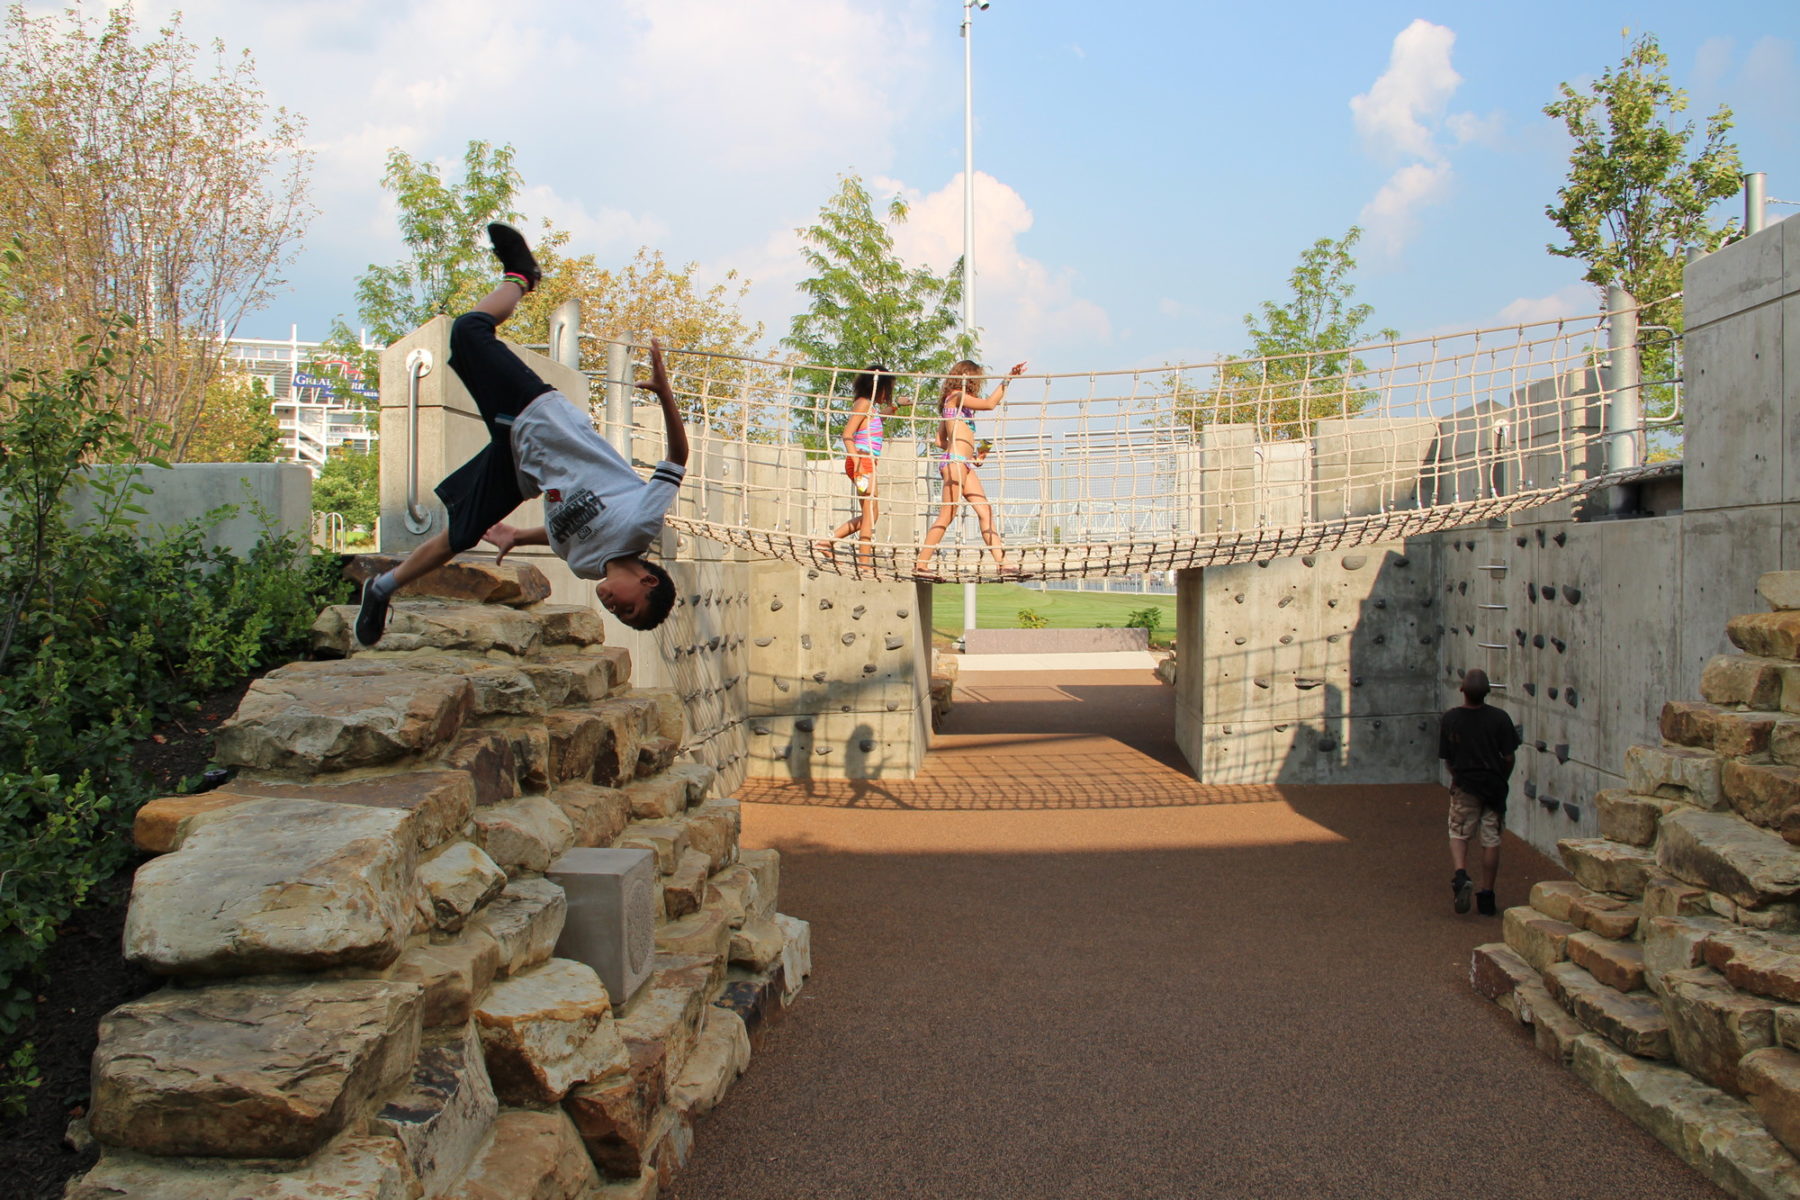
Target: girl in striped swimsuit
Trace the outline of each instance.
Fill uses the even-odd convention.
[[[862,567],[873,567],[873,533],[878,514],[875,478],[876,461],[882,452],[884,436],[884,416],[894,413],[893,390],[894,378],[883,364],[872,364],[856,376],[853,385],[854,404],[842,434],[846,451],[845,468],[859,501],[860,513],[836,528],[830,537],[814,543],[816,551],[826,559],[834,558],[834,543],[854,535],[858,536],[857,562]]]
[[[1012,377],[1020,376],[1027,364],[1017,363],[990,394],[980,395],[980,365],[970,360],[956,362],[943,382],[939,436],[939,469],[944,488],[943,502],[936,519],[926,533],[915,567],[915,577],[927,580],[938,578],[929,572],[929,563],[962,502],[966,501],[978,519],[983,539],[1002,576],[1019,578],[1019,568],[1005,560],[1004,546],[994,524],[991,506],[976,471],[980,459],[971,422],[976,412],[996,409],[1003,399]]]

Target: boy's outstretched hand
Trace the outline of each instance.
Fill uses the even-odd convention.
[[[674,404],[674,396],[668,377],[661,350],[660,339],[652,337],[650,345],[650,356],[651,376],[650,380],[637,382],[634,386],[639,389],[649,391],[656,395],[666,406]]]

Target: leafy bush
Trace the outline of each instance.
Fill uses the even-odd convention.
[[[1041,629],[1049,626],[1049,619],[1040,614],[1034,609],[1027,608],[1018,610],[1017,619],[1019,627],[1029,629]]]
[[[96,461],[161,463],[133,442],[119,414],[113,342],[90,339],[85,363],[59,372],[15,370],[0,380],[0,868],[0,1034],[9,1033],[30,1007],[25,983],[62,924],[95,886],[123,865],[129,852],[128,827],[149,786],[131,770],[131,751],[158,720],[300,648],[319,606],[347,598],[349,584],[335,576],[337,559],[313,556],[297,537],[276,535],[264,512],[265,535],[245,558],[205,545],[204,531],[224,510],[143,542],[133,526],[145,488],[133,467],[94,467]],[[92,516],[78,522],[68,499],[78,484],[90,493]]]
[[[1162,615],[1160,607],[1152,606],[1143,609],[1135,610],[1127,614],[1123,628],[1141,628],[1153,635],[1160,625]]]

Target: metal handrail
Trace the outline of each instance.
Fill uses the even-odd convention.
[[[432,370],[433,360],[429,351],[421,347],[411,351],[406,358],[408,377],[408,428],[405,519],[406,528],[413,534],[425,534],[432,526],[432,513],[418,506],[418,441],[420,380]]]

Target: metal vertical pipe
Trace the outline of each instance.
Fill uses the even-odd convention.
[[[1765,186],[1766,182],[1766,172],[1754,172],[1743,175],[1745,207],[1745,229],[1747,234],[1756,234],[1765,228],[1766,212]]]
[[[1638,346],[1638,314],[1633,296],[1620,285],[1608,285],[1606,293],[1608,341],[1606,440],[1608,472],[1616,472],[1639,466],[1638,439],[1640,424],[1640,362]],[[1614,488],[1611,500],[1614,513],[1625,511],[1633,499],[1628,488]]]
[[[964,246],[963,275],[963,334],[973,354],[975,321],[973,137],[972,108],[972,17],[974,0],[964,0],[964,17],[962,27],[965,63],[965,97]],[[965,631],[977,628],[977,595],[975,583],[965,583],[963,601]]]
[[[629,438],[630,404],[629,355],[628,346],[621,340],[608,341],[605,372],[605,431],[607,440],[629,460],[631,448]]]
[[[549,356],[560,364],[575,369],[580,370],[580,330],[581,308],[579,299],[572,298],[563,302],[552,312],[549,323]]]

